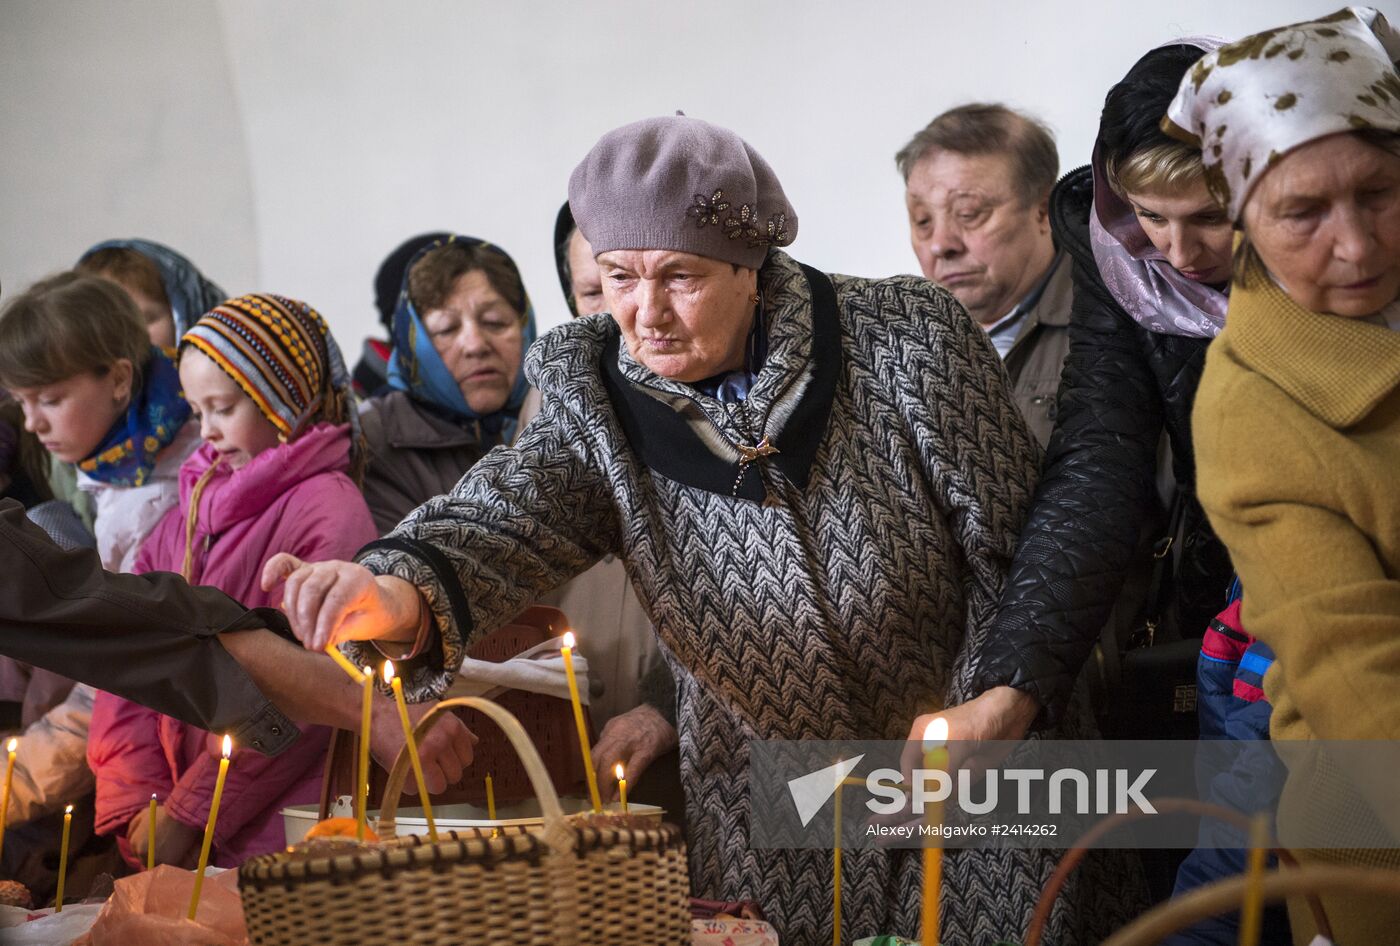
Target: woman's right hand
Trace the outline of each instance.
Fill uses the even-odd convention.
[[[377,576],[361,565],[342,561],[307,563],[288,553],[279,553],[268,561],[263,570],[261,584],[263,590],[268,593],[280,582],[284,582],[282,609],[287,615],[292,631],[307,649],[319,651],[347,640],[372,640],[409,643],[415,640],[425,604],[416,588],[408,582],[393,576]]]

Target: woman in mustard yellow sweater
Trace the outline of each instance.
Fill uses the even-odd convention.
[[[1277,661],[1264,683],[1275,710],[1271,728],[1275,740],[1400,740],[1400,79],[1396,71],[1400,40],[1376,11],[1353,7],[1320,20],[1261,33],[1207,55],[1186,77],[1163,127],[1200,144],[1212,190],[1243,232],[1225,327],[1211,348],[1193,414],[1200,498],[1244,582],[1244,626],[1275,649]],[[1292,764],[1279,815],[1281,833],[1321,818],[1395,836],[1400,815],[1390,806],[1369,806],[1310,766]],[[1340,943],[1392,942],[1400,922],[1400,905],[1366,897],[1324,897]],[[1300,858],[1400,868],[1400,850],[1300,850]],[[1305,911],[1291,910],[1295,942],[1308,943],[1313,932]]]

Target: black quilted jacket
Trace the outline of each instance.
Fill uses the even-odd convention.
[[[1100,279],[1089,242],[1088,217],[1092,196],[1091,174],[1087,166],[1065,175],[1051,197],[1052,227],[1059,243],[1074,259],[1074,290],[1069,349],[1058,394],[1057,425],[1048,446],[1042,477],[1007,580],[998,615],[987,640],[973,692],[1004,684],[1029,692],[1043,704],[1045,723],[1056,721],[1122,587],[1149,517],[1160,515],[1160,500],[1154,485],[1158,444],[1164,425],[1173,450],[1175,480],[1186,498],[1183,541],[1169,593],[1183,636],[1199,636],[1222,605],[1231,574],[1227,553],[1211,530],[1197,499],[1189,419],[1209,340],[1152,333],[1136,324],[1113,299]]]

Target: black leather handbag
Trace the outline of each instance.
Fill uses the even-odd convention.
[[[1103,692],[1098,711],[1100,729],[1106,737],[1116,739],[1197,739],[1198,732],[1196,709],[1197,663],[1204,628],[1183,630],[1173,591],[1183,542],[1185,499],[1178,490],[1171,505],[1164,532],[1155,543],[1143,606],[1124,641],[1110,627],[1105,628],[1100,657],[1103,668]]]

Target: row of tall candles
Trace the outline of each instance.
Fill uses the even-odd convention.
[[[362,689],[362,708],[356,795],[357,838],[363,842],[367,826],[367,803],[374,671],[369,667],[358,668],[333,645],[326,652]],[[385,661],[383,675],[394,696],[430,838],[436,843],[438,834],[400,678],[396,675],[392,661]],[[593,811],[601,813],[602,807],[572,657],[576,641],[572,631],[564,634],[562,652]],[[222,754],[201,847],[188,916],[192,921],[196,915],[233,747],[231,737],[224,735],[222,742]],[[0,808],[0,858],[3,852],[15,763],[19,740],[12,737],[7,744],[8,759]],[[73,805],[66,805],[62,833],[55,913],[62,911]],[[157,797],[154,793],[149,802],[147,829],[147,869],[155,868]],[[615,766],[622,812],[628,812],[627,784],[622,763]],[[492,778],[488,773],[485,779],[489,820],[496,820]]]
[[[326,651],[353,680],[363,686],[359,765],[356,802],[357,836],[363,841],[367,820],[366,809],[369,774],[369,739],[371,731],[373,672],[369,667],[358,669],[333,645]],[[563,635],[561,649],[592,808],[595,813],[601,813],[602,805],[572,656],[576,643],[575,635],[570,631]],[[431,839],[437,841],[438,837],[410,719],[403,695],[401,680],[395,675],[392,661],[385,661],[384,680],[391,686],[396,700],[409,754]],[[614,768],[618,783],[620,806],[624,814],[628,811],[627,784],[623,765],[619,762]],[[495,820],[493,783],[489,772],[485,779],[489,820]]]

